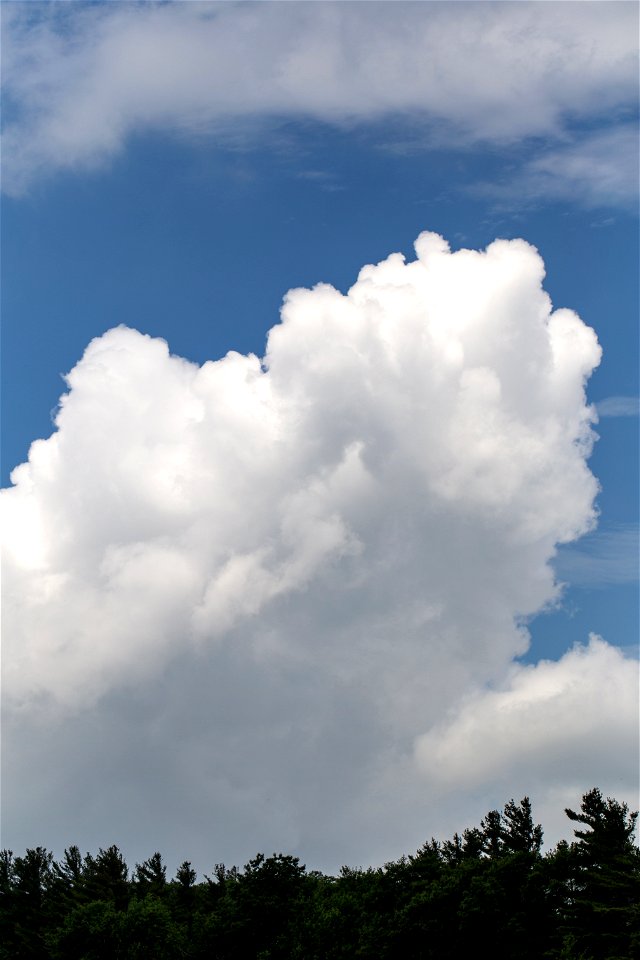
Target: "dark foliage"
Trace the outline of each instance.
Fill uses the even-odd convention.
[[[637,814],[594,789],[583,795],[580,812],[565,811],[576,825],[574,843],[562,843],[545,855],[541,854],[542,828],[534,823],[529,799],[508,802],[502,811],[490,811],[479,825],[441,843],[431,839],[415,854],[373,870],[343,867],[337,878],[307,871],[296,857],[259,854],[242,869],[219,864],[199,883],[189,861],[184,861],[171,881],[159,852],[134,868],[132,876],[117,846],[83,856],[77,847],[70,847],[58,863],[43,847],[27,850],[22,858],[4,850],[0,856],[0,960],[277,960],[387,960],[457,960],[475,955],[489,944],[492,960],[631,960],[640,956],[640,852],[632,842]]]

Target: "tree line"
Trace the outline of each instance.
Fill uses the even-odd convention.
[[[187,860],[170,880],[159,852],[130,871],[117,845],[83,856],[77,846],[69,847],[58,862],[44,847],[29,849],[20,857],[5,849],[0,856],[0,960],[277,960],[396,960],[459,960],[487,952],[494,960],[629,960],[640,957],[640,851],[633,841],[637,814],[595,788],[583,795],[580,809],[564,811],[576,825],[574,840],[542,854],[542,827],[534,822],[529,798],[508,802],[502,811],[490,811],[477,826],[442,842],[432,839],[415,853],[377,868],[355,869],[344,866],[336,877],[309,870],[295,856],[259,854],[241,869],[218,864],[200,881]]]

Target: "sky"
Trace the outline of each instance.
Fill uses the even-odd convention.
[[[96,850],[116,842],[132,865],[160,850],[171,874],[185,858],[203,875],[218,862],[241,864],[260,851],[294,853],[312,870],[381,864],[478,822],[489,810],[528,795],[548,845],[573,834],[563,812],[592,787],[638,807],[638,6],[629,2],[365,2],[2,4],[2,459],[3,613],[2,847]]]

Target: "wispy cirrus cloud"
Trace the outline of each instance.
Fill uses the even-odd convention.
[[[568,137],[566,142],[540,148],[524,164],[512,166],[509,175],[502,175],[498,180],[471,185],[470,189],[472,193],[493,199],[499,207],[510,209],[560,201],[565,201],[595,208],[602,206],[633,210],[637,209],[638,197],[640,149],[638,123],[626,121],[605,129]]]
[[[635,417],[640,415],[640,397],[632,396],[611,396],[597,402],[596,407],[598,417]]]
[[[563,547],[559,550],[554,566],[558,577],[574,586],[594,588],[605,587],[611,584],[636,583],[639,577],[640,549],[639,533],[637,524],[619,524],[610,528],[600,529],[587,535],[578,544]]]

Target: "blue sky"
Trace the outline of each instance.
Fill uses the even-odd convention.
[[[123,625],[131,595],[103,573],[119,550],[140,550],[139,597],[155,605],[166,574],[154,550],[180,548],[190,565],[186,520],[127,534],[101,530],[98,513],[136,524],[156,495],[151,486],[178,435],[162,399],[177,390],[165,360],[151,373],[123,373],[120,419],[108,420],[111,401],[90,361],[78,368],[57,449],[14,480],[17,540],[41,523],[41,561],[22,561],[7,575],[6,608],[22,622],[4,655],[19,664],[20,681],[8,670],[3,845],[121,844],[140,859],[157,848],[193,861],[209,808],[218,823],[201,856],[241,860],[259,848],[288,848],[322,868],[398,855],[423,841],[419,831],[460,829],[522,788],[547,815],[595,784],[629,797],[637,787],[637,772],[613,763],[635,736],[633,666],[638,632],[638,264],[636,94],[633,4],[76,4],[14,4],[4,11],[5,194],[2,201],[3,486],[36,439],[50,437],[64,381],[92,340],[121,324],[167,342],[171,354],[200,365],[233,351],[263,357],[287,290],[329,283],[345,295],[363,267],[399,252],[414,261],[413,243],[423,230],[441,234],[454,252],[521,237],[540,252],[553,309],[570,308],[598,335],[603,360],[588,379],[587,402],[603,405],[589,467],[601,486],[596,497],[568,481],[539,494],[581,512],[574,529],[598,514],[597,527],[559,548],[556,576],[567,584],[562,594],[539,579],[562,537],[560,519],[551,521],[534,563],[529,542],[511,560],[528,586],[505,597],[480,558],[493,555],[494,512],[462,490],[451,518],[429,486],[415,486],[420,440],[410,441],[417,459],[390,479],[366,461],[376,483],[389,485],[384,529],[335,503],[311,542],[341,524],[340,561],[363,587],[333,596],[332,575],[315,559],[296,586],[274,585],[261,566],[247,579],[239,613],[219,608],[221,627],[185,641],[198,607],[190,592],[157,622],[138,612],[139,650]],[[511,742],[485,764],[498,775],[461,779],[455,762],[439,775],[424,757],[445,745],[454,754],[469,703],[477,705],[477,736],[487,741],[496,690],[510,697],[535,679],[580,693],[580,705],[606,732],[593,754],[591,725],[538,745],[527,733],[530,716],[520,713]],[[244,451],[231,476],[257,508],[236,504],[224,475],[232,453],[212,467],[198,522],[217,535],[208,500],[259,530],[250,555],[263,557],[280,535],[262,520],[278,508],[280,491],[267,497],[250,456],[272,456],[252,427],[233,419],[234,443]],[[307,352],[340,356],[340,335],[304,328],[305,304],[273,347],[273,369],[293,388],[305,368]],[[478,557],[477,567],[456,557],[432,598],[414,569],[457,540]],[[446,610],[460,563],[460,590],[481,606],[477,627]],[[424,427],[434,443],[457,443],[436,395]],[[303,410],[313,409],[319,437],[329,416],[324,394],[307,386]],[[398,419],[386,456],[401,465],[412,422]],[[440,675],[444,698],[431,713],[410,708],[420,696]],[[394,611],[372,612],[382,556]],[[117,334],[100,348],[104,358],[148,349]],[[297,504],[315,467],[278,481]],[[521,454],[498,437],[496,460],[504,477]],[[70,803],[64,780],[78,775],[95,784]],[[549,772],[550,757],[578,757],[564,780]],[[225,542],[225,557],[247,556],[240,531]],[[78,606],[56,600],[56,579],[71,583]],[[528,781],[519,763],[529,750],[543,759]],[[527,311],[495,288],[495,311]],[[424,534],[405,552],[397,544],[405,525]],[[142,810],[160,788],[167,794],[146,826]],[[291,464],[306,456],[306,433],[292,441]],[[136,482],[122,481],[117,463],[136,462]],[[261,773],[256,750],[277,770],[277,785]],[[535,672],[542,657],[555,662],[555,681]],[[247,712],[210,707],[234,694]],[[575,399],[555,411],[559,424],[579,410]],[[127,377],[148,377],[152,393],[135,392]],[[177,795],[180,777],[194,786],[197,802]],[[330,828],[310,798],[316,792],[333,817]],[[508,563],[513,534],[494,542]],[[317,516],[305,499],[297,530]],[[429,601],[431,611],[416,628],[416,604]],[[51,750],[52,723],[69,747]],[[237,43],[246,58],[240,65],[224,53]],[[407,688],[406,677],[423,673],[424,687]],[[554,703],[540,706],[545,717],[563,717]],[[94,616],[104,617],[104,635],[96,642]],[[153,431],[153,460],[143,453],[149,429]],[[514,36],[530,58],[513,57]],[[194,826],[175,828],[174,817],[184,815]],[[528,363],[525,346],[508,363]],[[531,632],[528,646],[517,629],[523,621]],[[526,424],[539,423],[533,399]],[[416,797],[431,796],[429,817]],[[529,425],[531,443],[548,442]],[[314,640],[295,647],[300,629]],[[567,715],[577,707],[567,691]]]

